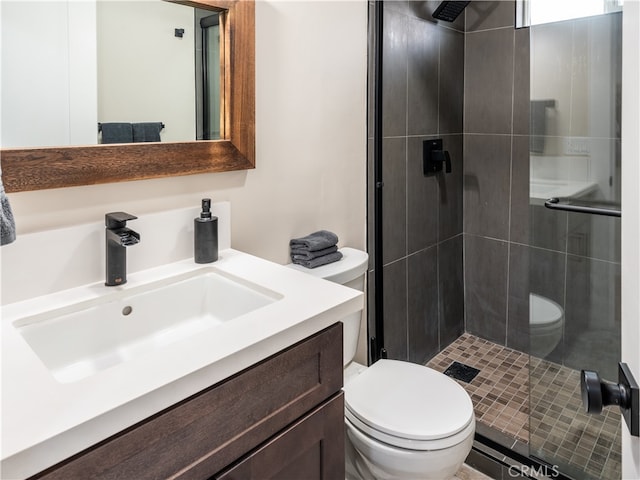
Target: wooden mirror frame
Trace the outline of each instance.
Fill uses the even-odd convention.
[[[225,107],[223,122],[225,134],[222,140],[184,142],[124,144],[16,149],[0,149],[3,182],[6,192],[17,192],[186,175],[249,169],[255,168],[255,0],[168,0],[193,7],[227,11],[222,17],[224,36],[224,83],[222,103]]]

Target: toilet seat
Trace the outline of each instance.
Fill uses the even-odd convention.
[[[398,447],[416,450],[436,450],[450,447],[462,441],[475,431],[473,407],[470,397],[463,388],[450,378],[430,368],[406,362],[382,359],[372,365],[345,386],[345,415],[348,421],[364,433],[384,443]]]

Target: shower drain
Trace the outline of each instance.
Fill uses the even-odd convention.
[[[477,376],[480,370],[470,366],[454,361],[444,372],[444,374],[451,377],[464,382],[469,383]]]

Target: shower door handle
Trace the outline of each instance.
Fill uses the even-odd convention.
[[[566,211],[599,215],[617,217],[621,217],[621,212],[619,208],[608,208],[600,207],[584,204],[580,204],[570,203],[570,199],[562,199],[554,197],[545,201],[544,206],[549,209]]]
[[[605,406],[618,405],[632,436],[640,436],[640,389],[627,364],[619,362],[618,373],[619,384],[602,380],[597,372],[584,370],[581,371],[581,388],[583,405],[587,413],[600,414]]]

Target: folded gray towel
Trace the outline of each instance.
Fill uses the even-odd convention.
[[[291,249],[291,256],[292,260],[309,260],[336,252],[338,250],[337,246],[333,246],[322,250],[314,251],[310,251],[303,249]]]
[[[2,173],[0,167],[0,202],[1,206],[0,211],[0,245],[5,245],[14,241],[16,237],[14,217],[11,208],[9,200],[5,193],[4,187],[2,181]]]
[[[160,132],[164,125],[160,122],[147,122],[145,123],[132,123],[133,137],[133,142],[161,142]]]
[[[307,268],[314,268],[341,260],[343,256],[341,252],[335,252],[330,254],[321,256],[310,260],[299,260],[293,259],[293,263],[296,264],[301,265]]]
[[[114,122],[114,123],[101,123],[102,139],[102,144],[125,143],[133,143],[133,131],[131,123]]]
[[[316,251],[328,248],[337,244],[338,242],[338,237],[333,232],[322,230],[310,234],[304,237],[292,239],[290,241],[290,245],[291,249],[311,251]]]

